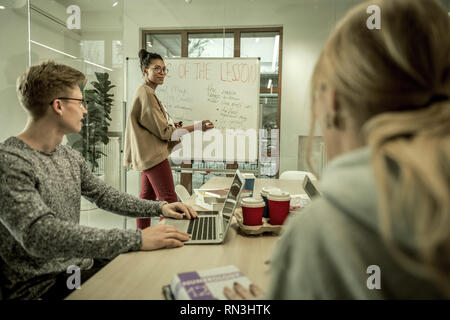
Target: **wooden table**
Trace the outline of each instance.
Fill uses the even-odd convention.
[[[278,238],[277,236],[244,236],[237,232],[238,226],[235,220],[229,230],[224,243],[219,245],[186,245],[180,248],[151,251],[146,252],[142,251],[122,254],[117,257],[82,286],[80,290],[75,290],[67,299],[71,300],[88,299],[115,299],[119,300],[134,299],[164,299],[162,292],[162,286],[170,283],[174,274],[184,272],[211,268],[228,265],[235,265],[251,280],[266,291],[269,284],[269,264],[264,263],[270,258],[273,247]],[[268,179],[256,179],[254,193],[258,194],[262,187],[269,186],[278,187],[293,194],[304,194],[301,181]],[[201,188],[230,188],[232,178],[218,177],[213,177]],[[189,201],[194,202],[193,197]],[[194,204],[194,208],[198,209]]]

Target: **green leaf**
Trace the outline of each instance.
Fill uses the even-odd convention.
[[[90,162],[93,171],[99,166],[98,161],[103,156],[107,156],[101,150],[103,144],[109,144],[108,129],[112,120],[111,113],[114,102],[113,98],[114,94],[108,93],[111,89],[117,87],[109,81],[110,75],[106,72],[95,72],[95,77],[97,81],[90,81],[91,88],[87,89],[83,86],[83,94],[86,99],[90,101],[87,107],[88,113],[84,120],[80,136],[79,141],[76,141],[76,146],[82,150],[83,156]]]

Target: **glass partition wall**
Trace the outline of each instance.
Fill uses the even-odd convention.
[[[67,135],[63,142],[80,151],[88,162],[94,174],[116,189],[124,189],[120,151],[122,142],[123,118],[123,88],[124,84],[123,73],[124,60],[123,43],[123,1],[83,1],[55,0],[29,0],[29,24],[30,60],[31,66],[49,60],[70,66],[84,73],[87,78],[86,85],[82,88],[84,97],[90,101],[87,107],[88,112],[81,132]],[[81,205],[81,224],[108,228],[123,227],[124,222],[121,217],[104,212],[83,198]],[[110,95],[110,102],[103,99],[104,95]]]
[[[175,184],[184,184],[190,190],[197,188],[213,176],[230,174],[234,168],[254,173],[259,177],[275,178],[285,170],[310,170],[306,166],[304,146],[310,127],[309,85],[313,68],[332,28],[341,17],[361,0],[252,1],[232,0],[151,0],[147,1],[125,0],[0,0],[0,18],[2,43],[1,64],[5,76],[0,85],[8,110],[8,117],[2,117],[2,140],[21,131],[26,122],[26,113],[19,107],[15,91],[15,80],[29,65],[51,60],[69,65],[85,73],[88,79],[84,91],[84,95],[93,94],[94,82],[110,81],[112,87],[108,93],[113,95],[109,106],[101,108],[96,104],[88,106],[92,128],[98,128],[103,120],[109,123],[107,133],[85,130],[85,135],[69,135],[63,142],[85,151],[95,174],[112,186],[138,196],[140,173],[133,170],[125,170],[121,165],[121,149],[127,109],[123,103],[133,98],[126,95],[127,80],[126,75],[127,58],[137,58],[139,49],[144,48],[168,58],[209,58],[256,57],[260,59],[259,112],[259,128],[266,130],[259,136],[258,147],[266,154],[255,163],[194,162],[183,167],[173,164]],[[326,165],[326,153],[320,133],[317,129],[313,145],[316,172],[320,172]],[[96,225],[96,219],[108,227],[122,227],[122,220],[108,221],[93,213],[90,220],[82,216],[82,223]],[[85,202],[82,207],[92,213],[97,209]],[[108,115],[97,119],[106,110],[110,110]],[[448,0],[442,2],[448,6]]]
[[[244,172],[253,172],[257,177],[268,178],[278,177],[279,161],[279,134],[271,134],[271,130],[279,132],[280,124],[281,86],[281,68],[282,46],[282,26],[278,27],[203,29],[164,30],[142,30],[142,46],[149,51],[157,53],[164,57],[180,57],[172,52],[181,53],[181,57],[196,58],[226,58],[237,57],[260,58],[260,99],[259,112],[261,119],[258,127],[268,133],[261,135],[259,143],[260,153],[267,156],[261,157],[258,162],[249,163],[243,162],[228,165],[223,162],[195,161],[190,165],[182,166],[174,171],[175,179],[187,187],[189,191],[199,187],[213,175],[209,171],[224,171],[220,174],[216,172],[215,175],[225,175],[227,169],[232,170],[238,168]],[[196,169],[193,174],[184,174],[180,172],[187,171],[185,167]]]

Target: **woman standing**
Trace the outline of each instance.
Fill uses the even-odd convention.
[[[177,128],[181,128],[182,122],[175,123],[163,105],[156,96],[155,91],[158,85],[162,85],[168,71],[161,56],[143,49],[139,51],[140,67],[144,77],[144,84],[138,88],[133,104],[132,109],[127,121],[124,146],[124,166],[142,171],[141,180],[141,189],[140,198],[154,201],[157,197],[161,201],[166,201],[170,203],[177,201],[171,169],[168,158],[174,146],[181,141],[177,139],[172,139],[173,133]],[[144,229],[150,225],[150,218],[137,219],[137,228]],[[208,120],[202,120],[202,130],[205,131],[214,127],[213,123]],[[194,131],[194,126],[183,127],[180,131],[185,133]]]

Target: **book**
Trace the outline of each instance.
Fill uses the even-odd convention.
[[[170,285],[166,285],[162,288],[164,296],[167,300],[227,300],[223,292],[225,287],[233,289],[233,284],[236,282],[248,289],[251,283],[250,279],[243,275],[237,267],[233,265],[228,265],[228,266],[196,271],[180,273],[174,276]]]
[[[220,199],[215,197],[210,196],[205,193],[208,191],[217,190],[219,189],[194,189],[195,197],[195,204],[207,210],[218,211],[222,209],[224,203],[224,199]]]
[[[196,198],[195,203],[198,206],[206,210],[211,211],[220,211],[223,209],[224,203],[224,202],[219,203],[217,202],[204,201],[198,198]]]
[[[227,197],[229,189],[220,189],[216,190],[209,190],[204,193],[208,196],[215,197],[220,199],[224,199]],[[246,197],[251,196],[252,192],[253,191],[244,189],[241,193],[241,197]]]
[[[241,198],[247,197],[251,197],[253,195],[253,191],[245,189],[243,189],[241,193]]]
[[[208,203],[216,202],[219,200],[221,200],[215,195],[209,195],[208,192],[213,192],[221,190],[225,190],[223,189],[194,189],[194,194],[195,192],[196,197],[205,202],[210,202]]]
[[[229,189],[221,189],[217,190],[210,190],[205,192],[205,194],[213,197],[220,198],[221,198],[225,199],[228,193]]]
[[[223,207],[229,189],[219,189],[194,189],[195,197],[195,204],[207,210],[217,211],[221,211]],[[251,196],[252,191],[248,190],[243,190],[241,193],[241,198],[247,197]],[[218,193],[223,193],[226,192],[224,197],[218,197]],[[238,208],[240,205],[238,203]]]

